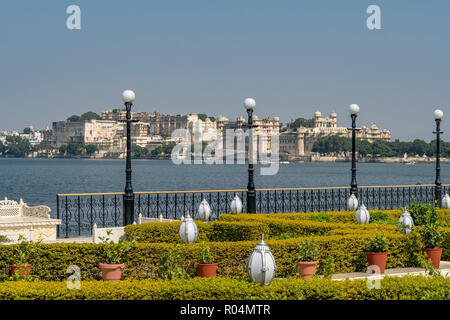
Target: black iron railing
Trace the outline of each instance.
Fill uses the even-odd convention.
[[[211,208],[211,220],[216,220],[220,214],[232,212],[230,206],[233,199],[236,195],[241,199],[244,212],[246,209],[246,189],[233,190],[174,191],[150,192],[135,192],[135,204],[134,221],[136,221],[139,213],[144,217],[161,217],[175,219],[179,219],[189,213],[193,218],[198,218],[197,213],[198,206],[203,199],[207,200]],[[93,194],[57,194],[57,218],[63,220],[58,229],[58,235],[63,237],[87,235],[91,234],[94,222],[99,228],[121,226],[123,222],[123,193],[97,193]],[[331,187],[329,188],[298,188],[256,189],[256,208],[258,213],[311,212],[341,211],[346,210],[346,203],[350,193],[350,187]],[[358,200],[366,205],[370,209],[395,209],[401,207],[406,207],[416,199],[417,202],[426,203],[434,203],[435,185],[408,185],[404,186],[368,186],[358,187]],[[442,195],[449,191],[449,185],[442,185]]]

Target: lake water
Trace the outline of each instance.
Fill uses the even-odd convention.
[[[56,214],[56,193],[85,193],[122,192],[124,188],[125,172],[125,160],[45,159],[22,159],[0,158],[0,198],[6,197],[17,201],[21,198],[30,205],[46,204],[52,208],[52,213]],[[226,165],[175,165],[171,161],[157,160],[133,160],[133,191],[199,190],[218,189],[245,189],[247,185],[247,165],[240,164]],[[298,187],[316,187],[349,186],[351,178],[350,163],[293,163],[280,165],[278,174],[271,176],[260,176],[259,166],[255,166],[255,188]],[[357,185],[394,185],[415,184],[420,181],[424,184],[433,184],[435,179],[435,164],[419,164],[411,165],[379,163],[357,163]],[[450,164],[441,164],[442,184],[450,183]]]

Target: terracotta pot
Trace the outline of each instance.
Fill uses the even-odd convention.
[[[218,264],[216,263],[211,263],[209,264],[198,264],[198,268],[200,276],[200,277],[207,278],[212,277],[216,277],[216,272]]]
[[[379,267],[380,271],[380,274],[384,274],[385,270],[386,263],[387,257],[387,252],[365,252],[368,262],[369,266],[375,265]],[[376,273],[376,270],[372,270],[372,273]]]
[[[122,272],[124,268],[124,264],[108,264],[100,263],[99,266],[101,270],[102,274],[102,277],[104,281],[116,282],[120,282]]]
[[[20,272],[19,276],[21,277],[25,277],[30,276],[31,266],[29,263],[25,269],[25,265],[21,265],[13,264],[11,265],[10,266],[10,271],[12,276],[16,276],[16,272]]]
[[[299,273],[303,279],[312,279],[312,277],[316,272],[316,267],[319,262],[318,260],[314,261],[298,261],[297,264],[299,272]]]
[[[431,260],[434,267],[438,269],[440,266],[440,262],[442,254],[442,248],[422,248],[422,252],[426,252],[427,258]]]

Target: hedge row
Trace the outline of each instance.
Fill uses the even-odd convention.
[[[262,234],[269,234],[269,228],[267,224],[263,222],[251,221],[232,221],[234,222],[223,221],[209,222],[195,221],[199,231],[198,241],[250,241],[259,239]],[[136,225],[129,225],[125,227],[125,234],[127,238],[133,238],[139,242],[182,243],[179,234],[178,234],[181,222],[153,222]]]
[[[259,239],[263,233],[266,238],[277,237],[285,235],[293,235],[297,236],[338,234],[342,232],[347,233],[371,231],[380,229],[380,225],[374,224],[362,225],[346,223],[328,223],[304,220],[286,219],[282,218],[283,214],[273,215],[266,218],[264,214],[243,215],[226,215],[222,221],[208,222],[196,221],[199,231],[199,236],[198,241],[251,241]],[[138,225],[130,225],[125,227],[125,233],[127,238],[134,238],[140,242],[182,243],[181,242],[178,232],[181,222],[157,222],[153,223],[146,223]],[[383,230],[396,233],[397,227],[392,225],[382,225]]]
[[[268,286],[264,287],[244,280],[217,278],[199,278],[188,280],[157,281],[153,280],[133,281],[122,281],[118,283],[111,283],[100,281],[82,282],[80,289],[69,290],[65,282],[8,282],[0,283],[0,300],[128,300],[242,300],[388,300],[416,300],[423,299],[446,300],[450,299],[450,278],[437,277],[429,278],[422,276],[407,276],[402,278],[396,277],[387,277],[381,280],[379,289],[369,289],[365,280],[345,281],[333,281],[321,279],[315,279],[307,281],[299,279],[276,279]]]
[[[319,212],[297,213],[280,213],[258,214],[223,214],[219,216],[219,221],[245,221],[252,220],[269,219],[276,218],[290,220],[290,221],[297,220],[312,220],[316,217],[327,215],[330,219],[330,223],[356,223],[355,216],[355,211],[331,211],[329,212]],[[403,211],[399,210],[369,210],[370,213],[377,212],[382,212],[387,214],[389,220],[397,221]]]
[[[219,221],[244,221],[266,219],[277,218],[291,220],[309,220],[317,217],[326,215],[330,217],[330,222],[337,223],[356,223],[354,211],[332,211],[330,212],[321,212],[299,213],[282,213],[256,214],[242,214],[238,215],[232,214],[223,214],[219,216]],[[397,209],[392,210],[369,210],[370,213],[379,212],[386,213],[389,220],[395,222],[397,222],[403,210]],[[450,224],[450,210],[438,209],[438,222],[445,224]]]
[[[32,273],[40,280],[62,280],[67,278],[66,269],[71,265],[76,265],[80,267],[83,280],[101,279],[98,263],[105,261],[101,244],[79,244],[57,243],[41,245],[31,256],[29,262],[32,266]],[[334,258],[335,273],[361,271],[366,271],[367,263],[363,248],[365,241],[376,232],[356,233],[344,235],[316,236],[315,241],[320,249],[318,272],[322,272],[328,258]],[[123,261],[126,265],[124,278],[137,279],[156,278],[158,274],[158,266],[161,255],[170,251],[174,248],[173,244],[161,243],[140,243],[130,252]],[[245,265],[248,257],[256,245],[257,241],[241,241],[239,242],[211,242],[211,250],[214,260],[218,262],[218,275],[234,278],[242,278],[246,277]],[[417,234],[406,236],[399,233],[387,233],[386,236],[389,240],[387,268],[417,266],[416,253],[420,252],[421,245]],[[267,242],[275,258],[277,266],[276,277],[282,277],[296,276],[297,272],[295,262],[297,261],[298,245],[301,240],[312,238],[308,236],[283,240],[268,240]],[[180,266],[192,277],[196,276],[197,253],[200,243],[192,245],[179,245],[178,249],[181,257]],[[0,279],[7,279],[9,275],[9,264],[15,263],[13,252],[15,245],[2,245],[0,249]],[[444,250],[444,259],[449,256],[448,240],[447,246]]]

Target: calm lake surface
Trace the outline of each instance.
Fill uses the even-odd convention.
[[[52,215],[56,213],[56,193],[85,193],[122,192],[125,184],[125,160],[45,159],[16,159],[0,158],[0,199],[6,197],[18,201],[21,197],[29,205],[45,204],[52,208]],[[171,161],[157,160],[133,160],[133,191],[199,190],[218,189],[245,189],[247,184],[247,164],[224,165],[175,165]],[[317,187],[348,186],[351,180],[350,163],[293,163],[289,164],[281,164],[277,175],[269,176],[260,175],[259,166],[255,166],[255,180],[256,188],[295,187]],[[417,164],[413,165],[378,163],[357,163],[357,185],[394,185],[415,184],[420,181],[424,184],[433,184],[435,177],[435,164]],[[442,184],[450,183],[450,164],[441,164]]]

